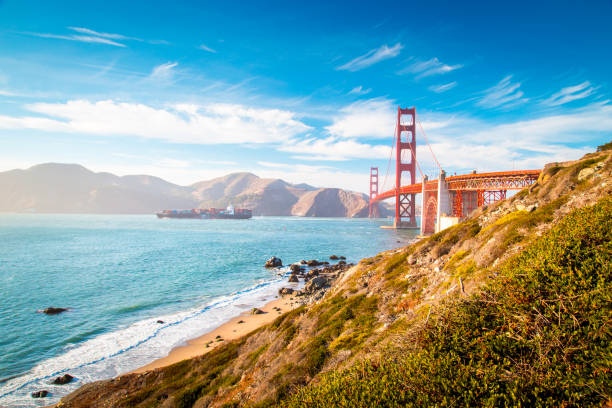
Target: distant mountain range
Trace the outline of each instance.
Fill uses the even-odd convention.
[[[47,163],[34,166],[28,169],[0,172],[0,212],[78,213],[131,214],[153,213],[163,209],[226,207],[230,203],[239,208],[251,208],[254,215],[290,215],[314,217],[366,217],[368,213],[368,195],[335,188],[318,188],[303,184],[291,184],[279,179],[263,179],[251,173],[236,173],[186,186],[177,185],[156,177],[144,175],[117,176],[109,173],[95,173],[78,164]],[[384,215],[392,215],[386,207],[381,209]]]

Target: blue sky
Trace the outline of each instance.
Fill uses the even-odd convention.
[[[432,149],[447,172],[487,171],[542,167],[546,162],[573,159],[612,139],[612,111],[610,81],[612,69],[612,2],[573,2],[476,3],[443,2],[267,2],[57,1],[0,0],[0,171],[49,161],[80,163],[96,171],[109,171],[118,174],[152,174],[183,185],[236,171],[250,171],[261,176],[367,191],[369,167],[376,164],[386,174],[397,106],[415,106]],[[434,175],[436,166],[419,131],[417,157],[424,172]]]

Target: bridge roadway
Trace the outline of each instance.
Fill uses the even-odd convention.
[[[517,171],[489,172],[490,173],[473,173],[446,177],[447,186],[449,191],[471,191],[494,190],[520,190],[534,183],[539,177],[541,170],[519,170]],[[419,194],[423,192],[423,186],[421,182],[409,185],[400,187],[399,194]],[[372,199],[374,202],[381,201],[391,198],[395,198],[397,193],[395,188],[380,193]],[[438,179],[425,181],[425,191],[437,191],[438,187]]]

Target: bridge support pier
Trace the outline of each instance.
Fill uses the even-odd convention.
[[[379,212],[378,203],[374,201],[378,194],[378,167],[371,167],[370,176],[370,183],[369,206],[369,218],[379,217],[380,213]]]

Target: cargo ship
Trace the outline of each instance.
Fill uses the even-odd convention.
[[[248,209],[234,209],[231,204],[224,210],[215,208],[203,209],[171,210],[164,210],[156,213],[158,218],[178,218],[201,219],[248,219],[252,217],[252,210]]]

